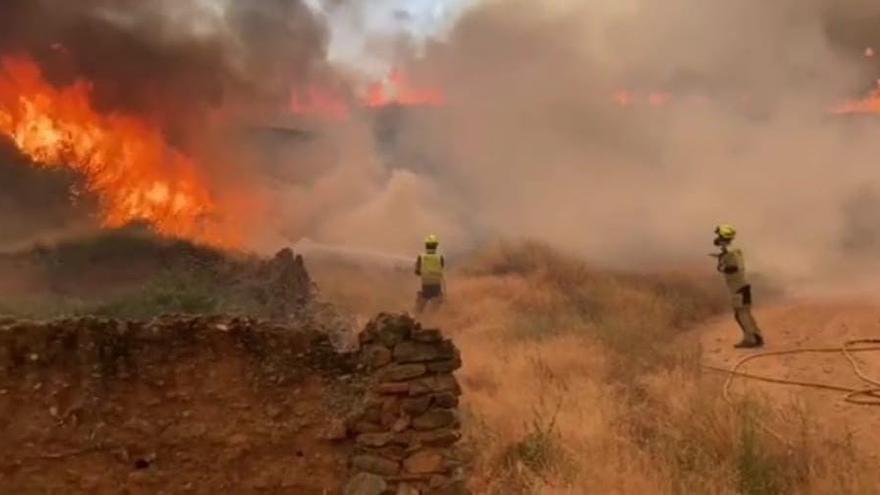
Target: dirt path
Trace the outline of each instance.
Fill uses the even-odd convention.
[[[827,302],[799,301],[760,309],[755,313],[767,341],[764,351],[833,346],[841,345],[846,340],[865,338],[880,338],[880,304],[864,302]],[[845,402],[843,393],[737,379],[732,393],[756,392],[767,396],[782,407],[798,403],[818,428],[828,428],[844,441],[850,433],[854,443],[873,457],[880,457],[880,407],[855,405]],[[851,366],[842,354],[816,354],[812,353],[754,359],[740,370],[760,375],[860,388],[865,385],[853,372]],[[732,346],[742,336],[732,317],[710,322],[701,332],[704,364],[726,368],[733,366],[740,358],[759,351],[735,350]],[[880,352],[858,354],[857,359],[868,376],[880,381]]]

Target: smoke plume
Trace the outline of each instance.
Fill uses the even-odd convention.
[[[715,224],[726,221],[738,226],[751,269],[789,280],[818,279],[866,260],[864,245],[876,239],[877,216],[868,210],[879,189],[877,123],[869,117],[837,116],[828,111],[840,102],[867,94],[880,74],[877,58],[865,58],[865,47],[880,48],[880,7],[870,0],[741,0],[657,0],[536,2],[523,0],[487,0],[470,10],[444,40],[434,42],[405,65],[413,79],[441,87],[447,95],[445,108],[388,115],[356,115],[347,123],[322,129],[295,145],[260,141],[234,153],[208,145],[220,163],[235,161],[226,183],[250,183],[270,206],[249,246],[259,248],[310,238],[318,242],[404,253],[417,249],[422,235],[437,232],[449,251],[463,250],[494,237],[537,237],[605,264],[634,269],[651,269],[705,262]],[[326,60],[327,33],[324,23],[298,1],[112,1],[10,0],[0,5],[0,52],[29,52],[59,84],[81,76],[92,81],[100,106],[150,116],[179,146],[197,148],[215,140],[204,132],[219,114],[269,115],[287,102],[292,87],[320,84],[352,91]],[[616,94],[632,95],[623,106]]]
[[[56,83],[63,84],[74,79],[85,79],[93,84],[96,101],[101,109],[125,111],[157,118],[166,129],[175,129],[185,134],[211,110],[245,104],[250,108],[287,102],[293,85],[319,78],[326,69],[324,58],[326,37],[323,25],[313,17],[310,10],[297,0],[176,2],[168,0],[126,1],[90,0],[75,2],[59,0],[7,0],[0,7],[0,49],[4,53],[24,53],[36,58]]]
[[[79,80],[89,83],[91,105],[102,115],[129,115],[158,128],[170,148],[193,157],[218,202],[244,209],[263,202],[247,190],[262,187],[266,165],[257,151],[245,145],[236,133],[238,128],[263,121],[287,109],[292,91],[312,84],[341,85],[325,58],[327,38],[324,26],[300,0],[268,0],[257,2],[238,0],[202,0],[184,3],[170,0],[86,0],[72,3],[64,0],[10,0],[0,3],[0,56],[27,57],[36,61],[47,79],[61,89]],[[4,166],[17,161],[4,152]],[[39,184],[32,189],[32,195],[39,196]]]
[[[635,269],[658,268],[698,262],[710,251],[713,226],[724,221],[737,225],[752,269],[788,279],[813,278],[841,267],[843,242],[853,243],[847,228],[850,197],[878,184],[876,161],[880,147],[876,121],[829,115],[831,106],[869,91],[880,70],[862,55],[880,25],[880,9],[874,2],[817,0],[805,1],[644,0],[553,3],[508,0],[485,3],[462,18],[447,41],[433,44],[425,59],[413,62],[413,71],[440,81],[451,103],[444,111],[405,126],[406,145],[443,157],[442,165],[418,176],[450,202],[434,211],[447,223],[467,227],[468,236],[537,237],[604,263]],[[618,105],[611,96],[624,89],[644,96],[629,106]],[[661,107],[647,104],[648,92],[668,93],[670,101]]]

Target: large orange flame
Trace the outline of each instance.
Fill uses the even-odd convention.
[[[161,234],[192,239],[213,244],[228,245],[236,241],[212,226],[211,217],[217,213],[218,207],[192,159],[167,144],[158,128],[131,115],[98,113],[92,105],[92,86],[83,80],[62,88],[56,88],[45,80],[38,65],[29,58],[0,58],[0,133],[12,141],[22,154],[30,158],[35,165],[48,168],[69,168],[82,175],[87,190],[96,196],[101,207],[101,224],[106,227],[118,227],[137,221],[146,222]]]

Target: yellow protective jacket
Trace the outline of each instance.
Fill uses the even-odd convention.
[[[424,286],[441,285],[443,281],[443,274],[445,266],[445,261],[442,255],[430,251],[419,256],[416,262],[415,274],[420,276]]]
[[[737,248],[733,248],[723,251],[718,258],[718,271],[723,274],[729,291],[733,294],[737,293],[747,286],[744,258],[741,250]]]

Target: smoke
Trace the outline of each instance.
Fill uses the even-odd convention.
[[[88,0],[73,2],[62,0],[6,0],[0,4],[0,56],[26,56],[36,60],[47,78],[60,88],[77,81],[87,81],[91,87],[92,104],[102,115],[122,114],[134,116],[160,129],[169,145],[194,158],[229,217],[260,213],[262,200],[252,193],[266,183],[266,165],[258,151],[235,134],[242,125],[262,121],[288,108],[292,90],[314,84],[339,86],[344,84],[326,61],[327,34],[324,26],[300,0],[201,0],[184,3],[172,0]],[[34,199],[39,201],[39,185],[31,188]],[[3,165],[17,161],[3,154]]]
[[[56,83],[63,84],[75,79],[86,79],[94,85],[94,96],[100,109],[151,116],[173,135],[175,130],[184,135],[205,122],[211,111],[239,107],[272,109],[288,101],[292,86],[327,76],[325,57],[326,35],[322,24],[316,20],[309,9],[297,0],[268,0],[259,2],[207,0],[192,2],[177,2],[169,0],[126,1],[88,0],[74,3],[61,0],[7,0],[0,7],[0,50],[4,53],[25,53],[35,58]]]
[[[4,234],[0,244],[0,252],[24,248],[36,242],[46,242],[90,227],[89,213],[94,207],[87,198],[80,197],[72,198],[71,193],[75,191],[76,181],[72,174],[63,174],[27,167],[23,163],[25,159],[0,143],[0,157],[7,157],[0,161],[0,183],[2,187],[0,194],[0,229]]]
[[[246,248],[276,251],[279,243],[292,243],[309,236],[332,242],[358,243],[371,247],[402,250],[413,243],[408,234],[419,228],[419,238],[431,229],[455,230],[454,222],[436,223],[431,209],[443,203],[431,182],[411,173],[390,170],[379,155],[369,119],[356,119],[338,127],[319,127],[303,133],[266,131],[266,124],[288,128],[302,123],[288,117],[292,92],[318,87],[350,100],[355,81],[327,61],[328,32],[323,19],[299,0],[202,0],[184,3],[173,0],[86,0],[75,4],[62,0],[10,0],[0,4],[0,55],[26,55],[36,60],[51,82],[61,87],[78,80],[89,81],[96,109],[107,115],[118,112],[139,117],[159,127],[169,144],[193,157],[233,225],[248,230]],[[34,200],[41,200],[43,187],[29,187]],[[249,134],[239,132],[243,126],[264,130]],[[353,5],[337,2],[337,9],[353,9]],[[39,174],[31,180],[42,181],[47,174]],[[409,228],[396,234],[401,224]],[[49,188],[58,197],[57,188]]]
[[[180,147],[207,147],[219,163],[236,162],[219,176],[230,185],[249,184],[269,204],[249,247],[268,248],[302,239],[396,253],[412,251],[429,231],[439,234],[447,251],[464,250],[492,237],[539,238],[606,264],[635,269],[666,267],[705,261],[715,223],[730,222],[738,226],[751,269],[789,280],[823,277],[866,252],[855,248],[877,220],[854,199],[880,185],[874,164],[880,145],[873,121],[829,115],[829,107],[870,90],[880,66],[862,56],[865,46],[879,46],[880,7],[868,0],[743,0],[643,0],[579,2],[486,1],[467,12],[445,39],[432,42],[406,65],[414,82],[427,81],[448,93],[446,108],[403,115],[394,123],[363,114],[335,128],[322,128],[296,145],[258,142],[232,153],[208,130],[218,114],[270,115],[286,105],[291,89],[317,83],[352,90],[347,80],[327,62],[328,32],[320,19],[297,0],[204,0],[199,2],[90,0],[83,2],[9,0],[0,7],[0,52],[30,52],[59,83],[81,76],[92,81],[102,107],[151,116]],[[622,88],[641,96],[635,104],[621,108],[611,96]],[[647,104],[645,94],[667,92],[672,98],[663,108]],[[336,2],[333,8],[345,11],[348,2]]]
[[[846,217],[851,196],[878,182],[876,162],[880,146],[875,123],[828,115],[830,106],[870,89],[876,68],[861,57],[875,30],[859,25],[863,37],[842,28],[880,14],[873,2],[798,1],[645,0],[553,3],[508,0],[488,2],[466,14],[446,41],[433,43],[424,59],[412,61],[412,72],[439,82],[448,93],[449,107],[433,115],[412,117],[401,131],[402,145],[441,158],[442,165],[418,173],[411,181],[433,192],[412,198],[411,208],[425,208],[437,214],[439,230],[455,224],[464,240],[493,236],[541,238],[603,263],[635,269],[667,267],[707,259],[714,225],[725,221],[737,225],[752,269],[789,280],[823,276],[841,267],[844,239],[851,243]],[[644,103],[620,108],[610,96],[622,87],[635,92],[664,91],[673,99],[662,109]],[[403,230],[417,242],[420,230],[397,224]]]
[[[853,198],[878,182],[872,159],[880,149],[872,122],[829,115],[829,107],[870,90],[880,70],[861,56],[880,26],[880,8],[868,1],[725,2],[712,0],[561,2],[550,5],[516,0],[490,1],[468,12],[445,41],[434,42],[424,57],[414,57],[407,71],[417,79],[443,87],[450,104],[435,112],[409,112],[396,123],[390,153],[363,133],[358,140],[339,138],[346,148],[334,167],[313,184],[283,195],[291,239],[304,235],[325,242],[399,252],[415,250],[425,232],[438,232],[448,250],[461,251],[492,237],[537,237],[607,265],[641,270],[698,263],[707,259],[714,224],[730,221],[739,227],[751,269],[786,281],[828,277],[864,250],[852,249],[873,222],[863,212],[853,221]],[[642,103],[622,108],[611,97],[622,88],[642,95]],[[671,94],[671,103],[661,108],[650,107],[644,96],[652,90]]]
[[[270,228],[259,244],[267,247],[282,241],[293,242],[307,238],[323,243],[374,250],[399,255],[419,248],[423,237],[430,232],[443,232],[445,243],[460,248],[472,240],[472,232],[466,228],[466,205],[455,202],[439,176],[411,169],[412,162],[402,164],[384,153],[373,131],[371,118],[359,119],[335,129],[325,129],[319,139],[286,155],[287,160],[299,168],[309,148],[333,147],[335,152],[311,157],[321,165],[310,179],[280,184],[269,196],[273,197],[275,219],[269,219],[269,225],[278,225],[277,229]]]

